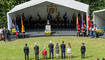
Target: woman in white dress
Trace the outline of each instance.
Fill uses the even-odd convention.
[[[69,41],[67,49],[68,58],[71,58],[72,56],[71,45]]]

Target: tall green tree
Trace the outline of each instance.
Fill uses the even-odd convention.
[[[89,9],[90,7],[89,11],[90,9],[90,14],[91,16],[92,12],[97,10],[104,9],[105,7],[105,0],[76,0],[87,4],[89,4]]]
[[[16,5],[23,3],[27,1],[30,1],[28,0],[0,0],[0,27],[7,27],[7,12],[9,11]]]

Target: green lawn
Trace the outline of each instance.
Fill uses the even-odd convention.
[[[34,51],[33,46],[34,48],[34,43],[37,42],[40,47],[39,46],[40,52],[40,56],[41,60],[43,60],[42,57],[42,49],[45,47],[47,50],[48,52],[48,45],[51,39],[53,43],[56,44],[56,42],[59,42],[60,45],[63,39],[64,40],[67,47],[67,43],[70,42],[72,47],[72,52],[73,58],[69,59],[72,60],[96,60],[94,59],[98,57],[100,60],[102,60],[103,57],[105,57],[105,39],[97,38],[82,37],[66,36],[50,36],[48,37],[35,37],[23,39],[20,39],[9,42],[6,42],[0,41],[0,60],[24,60],[24,55],[23,48],[25,44],[25,43],[29,43],[28,44],[30,51],[30,52],[29,56],[30,60],[35,60],[34,57]],[[80,49],[82,41],[83,43],[84,41],[86,48],[86,57],[85,59],[81,59]],[[55,60],[64,60],[62,59],[52,59]],[[55,50],[54,52],[54,57],[55,55]],[[66,58],[65,60],[70,60]],[[48,56],[49,58],[49,53]],[[67,54],[66,55],[67,57]]]

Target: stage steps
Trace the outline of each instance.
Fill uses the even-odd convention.
[[[68,31],[64,30],[66,31],[63,30],[61,31],[52,31],[52,34],[50,35],[54,36],[58,36],[56,35],[61,36],[76,36],[77,34],[75,30],[69,30],[71,31],[66,30]],[[34,32],[30,31],[32,32],[26,32],[25,35],[28,36],[45,36],[45,35],[44,31],[32,31]]]

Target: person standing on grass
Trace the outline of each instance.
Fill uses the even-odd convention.
[[[81,58],[85,58],[85,57],[86,47],[85,49],[84,43],[82,43],[81,50]]]
[[[53,44],[51,40],[49,46],[48,44],[49,50],[49,59],[51,59],[51,53],[52,55],[52,60],[54,58],[53,53],[54,44]]]
[[[29,60],[29,47],[27,45],[27,43],[26,43],[24,48],[25,60]]]
[[[56,54],[56,58],[60,57],[59,56],[59,44],[57,42],[55,48]]]
[[[43,58],[47,58],[47,50],[44,48],[42,51]]]
[[[67,50],[68,58],[70,58],[72,57],[71,46],[71,45],[69,41]]]
[[[61,58],[65,58],[65,52],[66,44],[65,46],[64,41],[62,41],[61,48]]]
[[[7,36],[9,42],[11,39],[11,34],[9,30],[7,28],[7,33],[8,31]]]
[[[5,27],[4,27],[3,31],[4,41],[6,41],[7,37],[7,31]]]
[[[99,60],[99,58],[94,59],[97,60]]]
[[[39,60],[39,47],[36,42],[34,48],[35,56],[35,60]]]
[[[101,59],[104,60],[105,60],[105,58]]]

